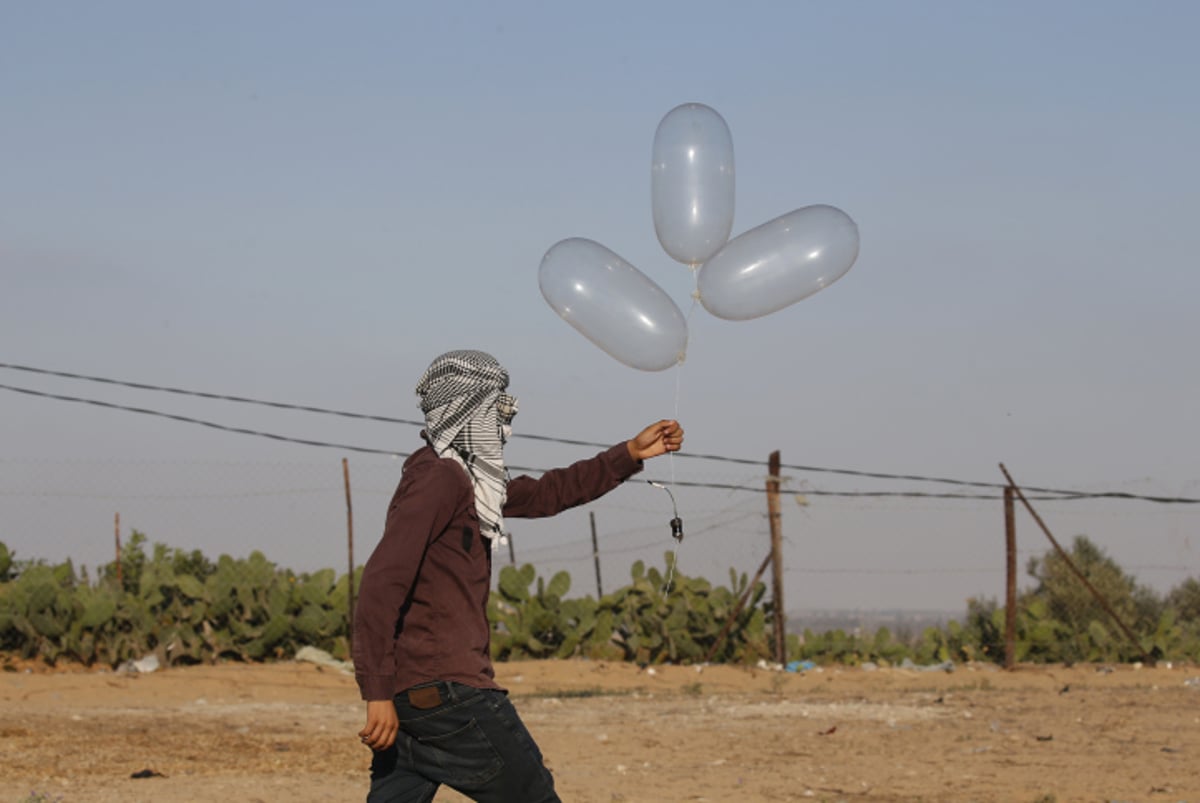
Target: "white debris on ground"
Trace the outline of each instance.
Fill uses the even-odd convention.
[[[298,662],[309,662],[337,669],[348,674],[353,674],[354,668],[352,663],[334,658],[330,653],[312,646],[305,646],[298,649],[293,659]]]
[[[156,654],[150,653],[137,660],[130,660],[126,661],[116,668],[117,674],[142,674],[154,672],[159,668],[159,661]]]

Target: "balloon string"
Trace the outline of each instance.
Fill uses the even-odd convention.
[[[671,551],[671,558],[666,579],[661,593],[666,598],[669,594],[678,561],[678,557],[679,547]]]
[[[683,367],[686,357],[686,351],[684,357],[676,365],[676,379],[673,418],[678,422],[681,394],[681,390]],[[686,317],[688,336],[688,349],[692,344],[691,320],[698,303],[698,290],[693,294],[692,303]],[[668,463],[672,486],[675,482],[674,452],[668,452]]]
[[[671,557],[667,575],[662,591],[665,598],[669,593],[678,562],[679,546],[671,551]],[[674,419],[678,422],[681,393],[681,388],[683,365],[684,360],[682,358],[676,366],[676,381],[674,405]],[[692,334],[690,325],[692,316],[698,304],[699,293],[698,289],[693,295],[692,304],[686,316],[688,326],[689,348],[691,345]],[[675,479],[674,452],[668,452],[668,462],[670,473],[670,484],[674,487]]]
[[[674,406],[673,418],[678,423],[680,400],[681,380],[683,367],[682,362],[676,364],[676,376]],[[671,485],[675,484],[675,475],[674,452],[668,452],[668,461]]]
[[[678,546],[670,552],[670,560],[666,578],[661,592],[664,597],[668,597],[678,561]],[[676,366],[676,383],[674,407],[674,419],[678,422],[681,380],[683,365],[681,360]],[[668,463],[670,470],[670,486],[674,487],[675,479],[674,452],[668,452]]]

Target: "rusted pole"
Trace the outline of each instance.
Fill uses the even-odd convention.
[[[114,515],[115,562],[118,588],[123,589],[123,573],[121,559],[120,520],[120,515],[118,511]]]
[[[1015,665],[1016,594],[1017,557],[1014,500],[1013,486],[1006,486],[1004,490],[1004,502],[1006,545],[1006,595],[1005,628],[1005,668],[1012,669]]]
[[[353,522],[350,478],[347,458],[343,458],[342,462],[347,513],[348,573],[348,644],[353,648],[355,596],[354,575],[355,568],[353,550]]]
[[[1059,544],[1012,478],[1002,462],[1000,467],[1011,487],[1024,506],[1042,530],[1066,565],[1087,589],[1118,626],[1127,638],[1136,648],[1148,665],[1152,665],[1156,663],[1153,657],[1146,652],[1131,629],[1120,618],[1108,602],[1094,587],[1076,566],[1068,554]]]
[[[779,497],[780,475],[780,453],[777,449],[769,455],[769,475],[767,481],[767,496],[771,541],[773,586],[772,593],[775,651],[776,661],[781,664],[786,663],[786,619],[783,590],[781,514]]]
[[[594,511],[589,511],[594,562],[597,587],[597,599],[603,597],[601,578],[600,556],[599,555],[596,524]]]
[[[745,604],[773,557],[772,553],[768,553],[744,593],[737,603],[704,659],[705,663],[709,663],[721,645]]]

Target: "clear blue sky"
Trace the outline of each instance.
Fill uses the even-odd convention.
[[[779,448],[784,463],[998,482],[1003,461],[1023,484],[1200,497],[1199,232],[1200,7],[1188,2],[614,3],[402,4],[398,3],[2,3],[0,8],[0,362],[408,418],[418,416],[411,388],[431,357],[449,348],[486,348],[508,365],[522,408],[516,431],[610,443],[677,412],[693,452],[762,460]],[[341,565],[337,548],[314,549],[301,503],[271,513],[228,501],[265,492],[269,470],[226,473],[215,466],[261,462],[310,485],[329,470],[328,530],[342,526],[339,450],[316,449],[0,390],[0,538],[24,557],[107,560],[113,508],[152,539],[212,553],[260,550],[284,566]],[[617,363],[563,323],[540,297],[536,270],[546,249],[567,236],[594,238],[639,267],[688,310],[693,276],[661,251],[651,222],[649,158],[656,124],[673,106],[694,100],[715,107],[731,127],[738,169],[735,235],[804,204],[833,203],[858,221],[863,246],[856,266],[835,286],[762,320],[730,323],[693,311],[689,357],[681,369],[646,374]],[[998,502],[812,497],[784,508],[790,607],[960,607],[966,596],[1002,594],[1002,521]],[[662,565],[670,507],[660,492],[642,486],[623,488],[588,509],[516,529],[520,552],[544,569],[569,568],[580,592],[592,590],[587,510],[613,538],[605,584],[616,587],[637,557]],[[1159,589],[1200,573],[1199,506],[1049,502],[1042,513],[1061,540],[1085,532]],[[411,452],[416,430],[191,400],[0,370],[0,383],[145,407],[303,438]],[[761,494],[678,488],[682,516],[702,530],[680,550],[680,570],[726,582],[728,567],[753,571],[767,546]],[[377,486],[355,502],[360,556],[375,543],[395,465],[351,455]],[[650,465],[658,478],[761,486],[764,468],[678,459]],[[789,490],[956,490],[790,470]],[[546,468],[589,451],[517,440],[510,460]],[[149,485],[186,470],[191,501],[182,512],[136,500],[170,495]],[[1019,527],[1023,555],[1042,553],[1046,543],[1027,519]]]

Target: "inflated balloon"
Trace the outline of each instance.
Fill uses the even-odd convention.
[[[687,321],[673,300],[656,284],[635,267],[599,243],[583,238],[569,238],[556,244],[545,254],[539,269],[539,286],[548,304],[573,327],[615,359],[633,368],[649,371],[663,370],[681,361],[687,349]]]
[[[746,320],[766,315],[801,300],[834,282],[848,271],[858,257],[859,243],[857,224],[841,210],[827,205],[813,205],[798,209],[761,225],[734,238],[700,268],[697,282],[701,303],[712,315],[729,320]]]
[[[677,106],[662,119],[655,134],[652,156],[652,206],[654,225],[660,244],[673,259],[686,264],[698,265],[718,251],[727,241],[733,225],[735,182],[732,136],[724,120],[714,109],[702,104],[690,103]]]

